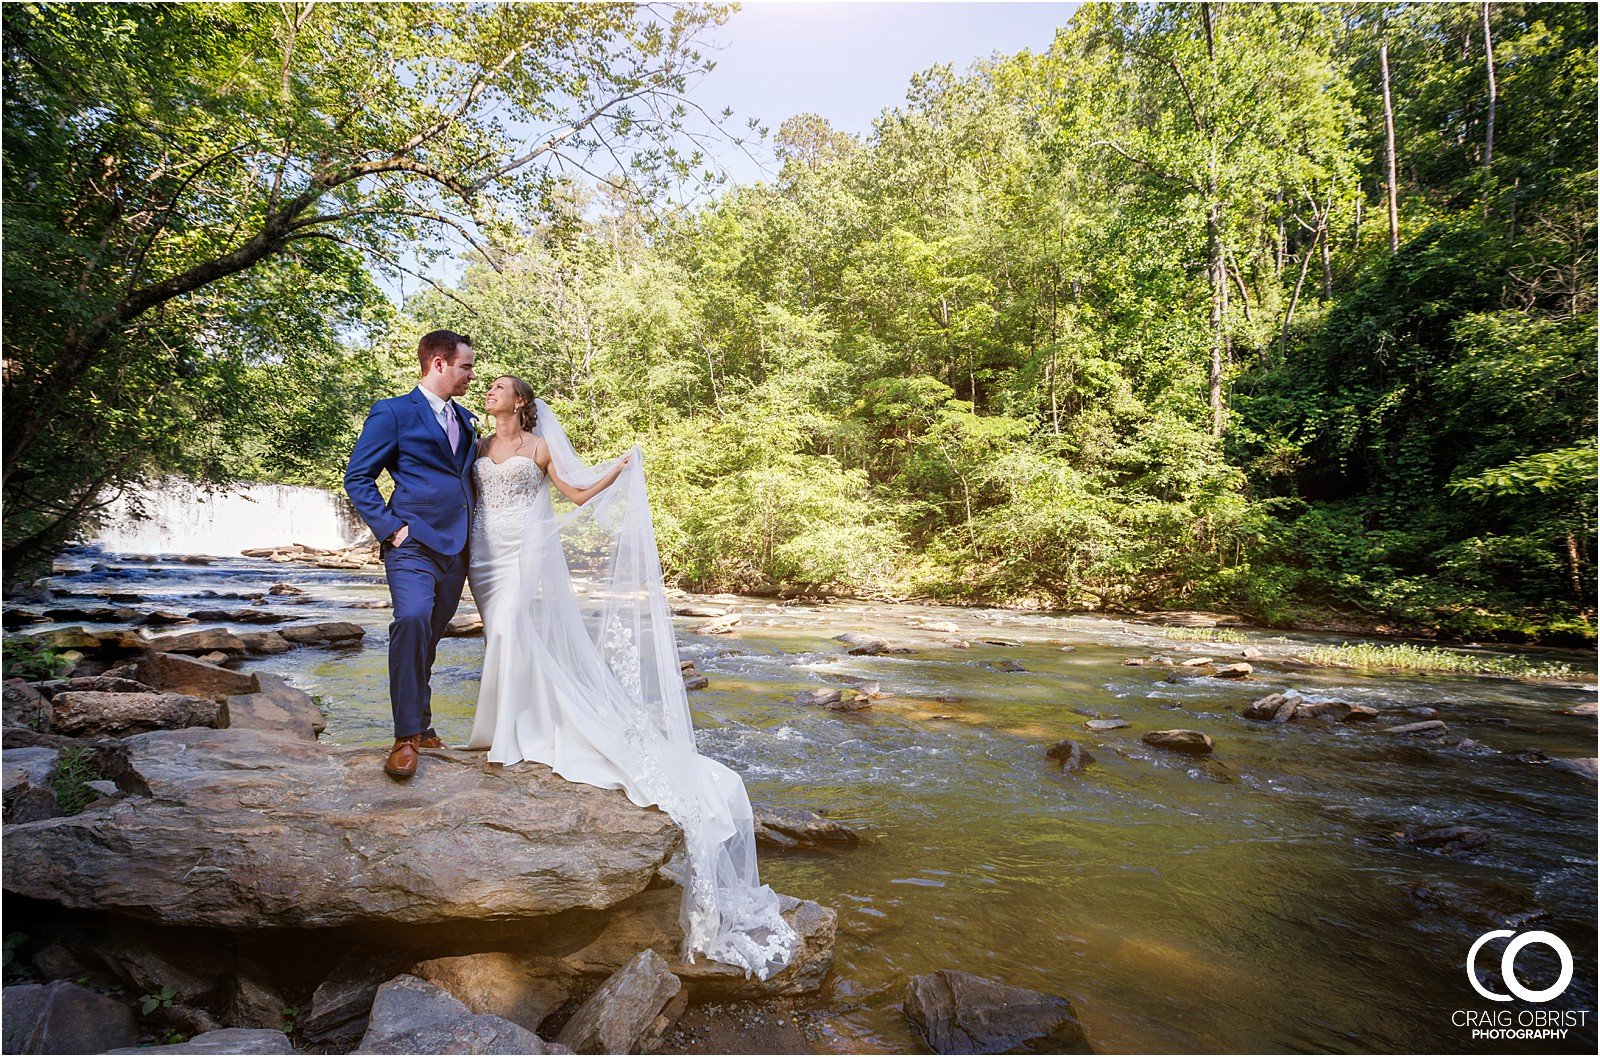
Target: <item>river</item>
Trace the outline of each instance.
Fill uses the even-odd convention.
[[[700,618],[679,618],[680,649],[711,681],[691,697],[702,750],[743,773],[753,799],[822,811],[862,831],[867,843],[838,853],[763,851],[763,881],[838,909],[837,959],[828,987],[803,1020],[819,1052],[927,1052],[899,1009],[908,978],[952,967],[1071,998],[1096,1049],[1106,1052],[1231,1051],[1594,1052],[1597,787],[1579,776],[1519,761],[1518,753],[1593,757],[1596,719],[1562,712],[1594,700],[1592,653],[1537,651],[1580,672],[1573,683],[1289,667],[1285,657],[1328,636],[1251,631],[1232,642],[1174,640],[1162,628],[1082,615],[845,602],[790,605],[722,596],[685,600],[742,613],[735,635],[699,635]],[[233,557],[206,565],[125,562],[100,547],[75,551],[51,586],[87,595],[118,592],[173,610],[290,581],[313,596],[297,613],[362,623],[368,635],[355,651],[303,649],[253,662],[323,699],[330,740],[347,745],[387,740],[386,610],[350,606],[387,599],[376,571],[330,570]],[[1492,1006],[1469,989],[1464,964],[1474,938],[1505,923],[1554,932],[1571,948],[1577,970],[1570,988],[1542,1009],[1588,1010],[1587,1024],[1558,1042],[1475,1041],[1451,1016]],[[452,638],[441,643],[434,684],[435,724],[447,742],[466,739],[474,704],[482,639]],[[1238,714],[1254,698],[1289,688],[1381,708],[1376,724],[1254,723]],[[1409,825],[1463,823],[1488,833],[1489,844],[1460,859],[1401,848],[1392,835]],[[1125,657],[1237,657],[1248,644],[1264,652],[1248,681],[1226,681],[1180,667],[1124,666]],[[795,703],[800,691],[843,685],[850,678],[877,680],[889,695],[850,715]],[[1143,745],[1144,731],[1177,727],[1203,730],[1216,741],[1216,753],[1201,763]],[[1442,743],[1419,742],[1381,732],[1431,707],[1451,730]],[[864,630],[911,648],[906,655],[848,657],[833,635]],[[1516,962],[1524,986],[1543,987],[1557,974],[1551,949],[1534,944]],[[1095,758],[1083,773],[1064,775],[1044,750],[1070,735]],[[953,621],[972,648],[956,649],[915,621]],[[1097,734],[1083,727],[1087,717],[1122,717],[1130,726]],[[1482,744],[1482,755],[1454,747],[1464,737]]]

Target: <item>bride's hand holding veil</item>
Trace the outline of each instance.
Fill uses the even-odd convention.
[[[623,452],[615,461],[610,469],[592,484],[585,488],[578,488],[567,482],[561,475],[550,456],[548,444],[540,437],[535,461],[548,473],[551,484],[574,505],[581,506],[614,483],[631,462],[634,449]]]

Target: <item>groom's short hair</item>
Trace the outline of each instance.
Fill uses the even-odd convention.
[[[444,329],[426,333],[420,340],[417,352],[421,371],[426,376],[431,360],[436,356],[442,357],[446,363],[454,364],[460,345],[472,346],[471,337]]]

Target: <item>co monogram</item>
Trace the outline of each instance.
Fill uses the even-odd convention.
[[[1494,930],[1481,935],[1470,948],[1467,958],[1467,973],[1470,984],[1482,997],[1499,1002],[1509,1002],[1516,998],[1532,1003],[1547,1002],[1561,994],[1571,982],[1574,970],[1573,959],[1569,948],[1560,938],[1549,932],[1537,930],[1518,935],[1510,930]],[[1553,986],[1540,990],[1532,990],[1524,987],[1515,973],[1515,958],[1522,949],[1532,943],[1543,943],[1555,951],[1562,969]],[[1490,991],[1478,978],[1475,959],[1482,948],[1489,940],[1502,937],[1516,937],[1508,943],[1501,957],[1501,975],[1511,995]]]

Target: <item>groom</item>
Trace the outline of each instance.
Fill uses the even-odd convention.
[[[423,379],[410,393],[374,403],[348,463],[344,484],[351,502],[378,539],[393,606],[388,655],[390,696],[396,739],[383,768],[393,778],[406,779],[417,773],[419,749],[444,747],[431,725],[431,671],[438,641],[458,607],[467,570],[466,549],[474,499],[470,475],[475,448],[474,417],[451,398],[464,396],[473,378],[474,354],[469,337],[440,329],[422,336],[417,351]],[[388,472],[395,488],[386,503],[375,483],[381,471]]]

